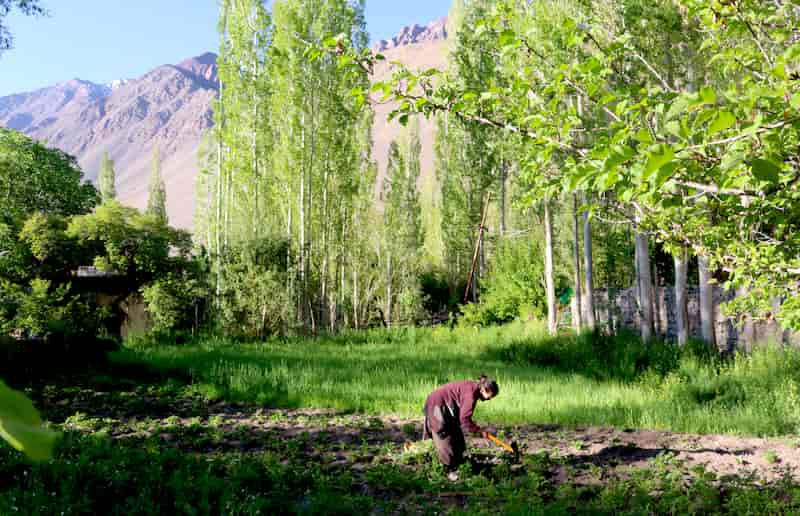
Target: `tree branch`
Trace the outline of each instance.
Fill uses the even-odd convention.
[[[724,145],[732,143],[758,135],[774,129],[777,129],[797,122],[799,119],[790,119],[763,126],[754,132],[749,134],[741,134],[727,138],[689,146],[679,150],[678,152],[700,150],[713,145]]]
[[[679,179],[672,179],[676,184],[694,189],[706,193],[726,195],[731,195],[743,197],[753,198],[758,196],[756,192],[738,189],[726,188],[721,188],[715,185],[710,185]]]
[[[675,93],[679,92],[672,87],[667,83],[667,82],[649,62],[637,52],[633,52],[633,56],[643,63],[645,66],[651,73],[662,85],[666,90]]]

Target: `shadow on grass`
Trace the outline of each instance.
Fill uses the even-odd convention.
[[[522,366],[537,366],[554,372],[578,374],[593,380],[633,382],[649,371],[662,377],[678,368],[683,357],[692,356],[710,364],[722,357],[699,341],[693,341],[681,348],[670,342],[652,341],[645,347],[637,334],[624,331],[614,336],[603,335],[598,333],[569,334],[543,338],[517,339],[504,346],[490,348],[484,355],[484,359]]]

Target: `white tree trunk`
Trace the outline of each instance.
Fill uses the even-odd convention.
[[[545,275],[548,313],[548,330],[551,335],[556,335],[557,331],[555,286],[554,281],[553,252],[552,223],[549,204],[549,199],[545,199],[544,204],[545,260]]]
[[[574,278],[575,300],[572,318],[573,326],[576,332],[580,332],[583,326],[582,314],[581,277],[580,254],[580,239],[577,194],[573,192],[572,196],[573,206],[573,223],[574,235],[573,246]]]
[[[593,268],[592,239],[591,226],[588,212],[584,211],[583,216],[584,244],[584,269],[585,281],[584,304],[586,326],[593,331],[596,327],[596,317],[593,286]],[[588,203],[585,192],[583,195],[583,204]]]
[[[500,214],[500,235],[501,237],[505,236],[506,230],[506,177],[507,171],[506,169],[507,165],[505,161],[502,161],[500,165],[500,204],[499,208]]]
[[[688,317],[688,304],[687,285],[688,267],[687,252],[685,248],[682,248],[677,255],[674,256],[675,274],[675,296],[677,331],[677,340],[679,346],[684,346],[688,341],[689,334]]]
[[[707,257],[698,256],[699,273],[700,305],[701,325],[702,337],[705,343],[711,347],[716,347],[715,322],[714,311],[713,286],[710,282],[712,276],[709,267],[709,261]]]
[[[636,237],[636,242],[638,265],[637,271],[639,275],[639,306],[641,314],[640,325],[640,333],[642,340],[646,343],[653,338],[653,316],[652,283],[649,253],[648,239],[646,234],[637,232]]]

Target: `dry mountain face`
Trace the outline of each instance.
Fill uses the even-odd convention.
[[[213,126],[212,103],[218,93],[216,54],[207,53],[173,65],[163,65],[137,79],[115,81],[107,86],[76,79],[31,92],[0,97],[0,126],[12,128],[77,157],[87,177],[94,181],[98,175],[100,159],[106,151],[115,162],[118,198],[123,202],[141,208],[146,205],[148,181],[154,149],[159,148],[162,159],[162,172],[167,188],[167,205],[170,224],[187,229],[191,227],[194,205],[194,184],[197,171],[197,152],[203,133]],[[399,60],[416,69],[443,67],[445,59],[446,20],[442,19],[423,27],[418,25],[404,28],[392,41],[381,41],[374,46],[391,60]],[[389,143],[399,135],[399,124],[385,121],[391,106],[376,106],[373,155],[379,164],[379,185],[384,177]],[[433,123],[422,121],[422,176],[431,175],[433,168]],[[391,72],[383,63],[375,72],[380,79]]]

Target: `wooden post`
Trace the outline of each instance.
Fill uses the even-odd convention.
[[[464,298],[465,304],[468,300],[471,289],[474,289],[474,278],[476,266],[480,250],[485,223],[488,212],[489,203],[491,198],[491,191],[487,195],[481,221],[480,223],[478,236],[476,240],[476,244],[474,252],[467,284],[465,291]]]

